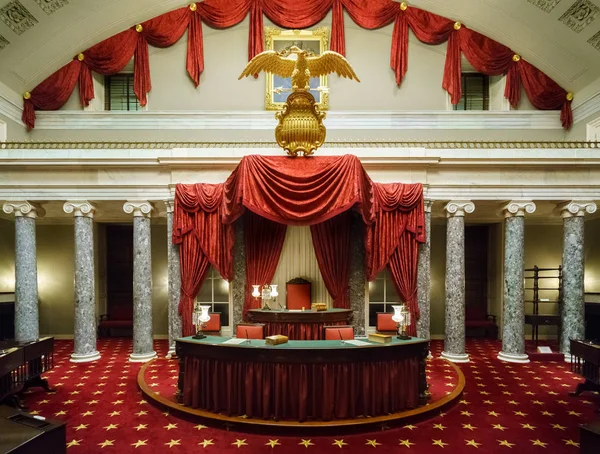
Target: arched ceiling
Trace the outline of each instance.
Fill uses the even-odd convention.
[[[550,76],[566,89],[576,93],[600,78],[600,0],[412,0],[409,4],[462,22],[466,25],[510,47]],[[18,93],[29,90],[84,49],[135,24],[186,4],[180,0],[0,0],[0,81]],[[15,7],[23,16],[17,25],[10,17],[15,15]]]

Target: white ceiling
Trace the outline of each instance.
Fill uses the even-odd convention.
[[[458,21],[508,46],[545,72],[565,88],[576,93],[600,78],[600,0],[413,0],[410,4]],[[0,36],[0,40],[0,75],[0,81],[19,93],[29,90],[84,49],[135,24],[185,5],[182,0],[0,0]],[[1,17],[6,6],[19,2],[33,18],[20,23],[32,25],[26,30],[12,30]]]

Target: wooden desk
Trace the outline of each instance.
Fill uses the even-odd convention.
[[[348,309],[329,309],[325,311],[283,311],[271,310],[253,309],[248,311],[248,318],[252,323],[265,323],[265,336],[279,334],[287,336],[291,340],[321,340],[325,338],[323,326],[336,325],[346,325],[350,324],[352,317],[352,310]]]
[[[589,341],[571,340],[570,341],[570,350],[572,359],[571,364],[571,371],[581,375],[585,378],[585,382],[578,384],[576,390],[570,395],[579,395],[585,391],[600,391],[600,344],[594,344]]]
[[[337,419],[353,419],[365,416],[376,417],[415,408],[426,403],[426,389],[425,361],[430,344],[427,340],[415,338],[405,341],[394,338],[390,344],[367,343],[362,347],[336,341],[293,341],[275,346],[267,346],[264,340],[255,340],[237,345],[224,343],[230,338],[208,336],[198,341],[188,337],[176,340],[176,349],[180,362],[178,390],[182,402],[187,406],[221,414],[267,420],[326,421]]]
[[[66,453],[66,427],[64,422],[53,421],[49,420],[40,420],[28,414],[6,406],[0,406],[0,449],[0,453],[20,454],[41,453],[46,453],[59,454]]]

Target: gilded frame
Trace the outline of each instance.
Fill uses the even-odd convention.
[[[280,51],[292,45],[296,45],[302,49],[308,49],[319,55],[326,50],[328,50],[329,40],[329,27],[321,27],[314,30],[283,30],[271,27],[265,27],[265,50],[271,50]],[[276,75],[270,73],[266,73],[266,77],[265,106],[266,110],[282,110],[285,104],[285,101],[290,92],[287,89],[291,88],[291,82],[290,78],[282,78]],[[329,95],[327,83],[327,75],[319,77],[318,86],[309,91],[315,98],[317,106],[322,110],[328,109],[329,105]],[[316,82],[316,78],[311,78],[311,88]],[[284,88],[283,92],[277,89]]]

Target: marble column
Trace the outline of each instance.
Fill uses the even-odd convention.
[[[502,349],[498,355],[498,359],[508,362],[521,363],[529,363],[528,356],[525,352],[525,338],[524,325],[525,321],[524,292],[524,249],[525,213],[533,213],[537,206],[531,201],[511,201],[504,209],[505,223],[504,268],[503,322]]]
[[[93,234],[94,226],[93,219],[96,208],[87,201],[68,201],[63,205],[63,209],[66,213],[74,215],[75,266],[74,287],[75,292],[74,313],[74,351],[69,361],[76,363],[94,361],[100,358],[100,354],[97,350],[96,341],[96,333],[97,329],[96,320],[95,280],[94,265],[94,243]]]
[[[431,271],[430,266],[430,261],[431,251],[430,247],[431,231],[431,212],[433,201],[429,200],[425,200],[425,218],[426,242],[419,245],[418,266],[417,298],[420,315],[417,325],[417,336],[426,339],[430,339],[430,292],[431,288],[430,275]]]
[[[349,293],[350,307],[353,311],[353,323],[356,336],[365,336],[365,305],[366,295],[365,288],[366,276],[364,262],[365,264],[364,237],[364,225],[361,218],[357,215],[351,216],[351,241],[350,252],[349,275]]]
[[[593,214],[597,208],[595,203],[590,201],[572,201],[558,206],[563,218],[562,290],[563,296],[561,312],[560,350],[565,356],[565,361],[570,361],[570,339],[584,339],[585,335],[584,322],[584,311],[585,307],[584,296],[584,217],[585,213]]]
[[[123,208],[126,213],[133,214],[133,323],[133,351],[129,358],[129,362],[146,362],[156,357],[156,353],[153,349],[152,310],[152,273],[151,250],[151,224],[150,220],[153,207],[151,203],[146,201],[127,201]]]
[[[42,216],[46,213],[40,206],[27,201],[17,201],[15,202],[6,202],[3,206],[3,211],[8,214],[15,213],[15,241],[16,245],[15,266],[15,341],[20,342],[27,342],[39,339],[39,321],[38,298],[36,241],[36,218]]]
[[[465,213],[472,213],[476,207],[469,201],[451,201],[444,208],[447,214],[446,251],[445,292],[445,333],[444,350],[440,356],[450,361],[459,363],[464,362],[469,362],[469,357],[465,350],[465,254],[464,250],[465,238],[464,219]]]
[[[167,358],[175,354],[175,339],[182,337],[182,324],[181,317],[178,310],[180,297],[181,283],[180,260],[180,252],[179,245],[174,245],[172,241],[172,235],[174,211],[174,200],[170,199],[165,201],[167,212],[167,247],[168,253],[167,257],[168,263],[168,325],[169,347]]]
[[[233,333],[235,333],[236,326],[243,321],[243,308],[246,291],[246,265],[244,239],[244,226],[243,215],[235,223],[235,239],[233,257],[234,265],[233,263],[234,276],[231,283],[232,311],[232,317],[233,321],[232,328]]]

